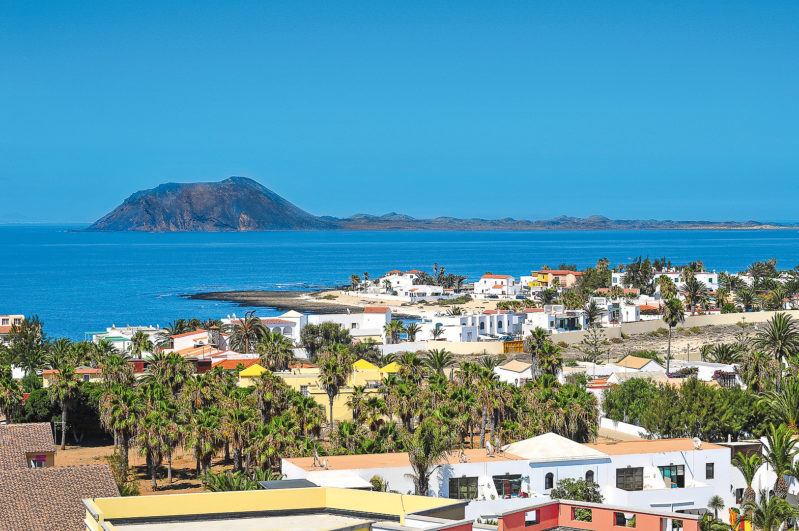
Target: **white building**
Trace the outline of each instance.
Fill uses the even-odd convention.
[[[495,367],[494,372],[500,381],[518,386],[522,385],[528,381],[532,380],[532,364],[516,360],[511,360],[502,365]]]
[[[699,281],[703,283],[709,291],[717,291],[719,287],[719,278],[715,270],[710,272],[695,272],[694,277]],[[685,283],[686,278],[684,272],[673,270],[666,271],[655,271],[654,276],[655,280],[664,275],[673,281],[678,290],[681,285]],[[625,272],[612,271],[611,286],[617,286],[624,287],[623,279]],[[655,288],[657,294],[660,289],[656,282]]]
[[[557,333],[585,329],[588,323],[584,310],[566,310],[563,305],[548,305],[543,308],[529,309],[523,311],[526,317],[522,327],[522,332],[525,337],[537,328],[541,328],[550,333]]]
[[[472,500],[466,514],[474,518],[512,507],[521,499],[547,497],[560,480],[567,478],[581,479],[597,483],[606,503],[628,506],[632,508],[677,511],[704,511],[708,499],[718,493],[729,507],[734,501],[729,447],[683,439],[580,444],[555,434],[550,433],[504,446],[503,451],[467,450],[454,452],[437,468],[430,480],[430,495]],[[403,493],[413,492],[410,464],[406,453],[336,456],[325,457],[315,467],[313,458],[282,459],[282,472],[286,479],[306,479],[313,473],[315,482],[327,474],[338,481],[360,484],[377,476],[388,482],[388,489]]]
[[[433,331],[440,328],[443,332],[439,339],[450,341],[467,342],[486,340],[494,340],[505,337],[513,337],[521,334],[524,315],[508,311],[487,310],[482,313],[464,314],[451,316],[447,315],[431,315],[424,317],[420,323],[420,333],[416,336],[418,340],[434,340]]]
[[[18,314],[14,315],[0,315],[0,344],[5,344],[9,341],[7,339],[13,325],[20,325],[25,318],[23,314]]]
[[[391,320],[391,309],[386,306],[366,306],[362,313],[324,314],[312,314],[307,316],[307,324],[312,324],[317,325],[328,322],[337,323],[343,328],[349,331],[353,338],[363,338],[371,337],[378,340],[385,340],[385,333],[384,328]]]
[[[474,283],[474,294],[476,298],[514,298],[521,293],[521,285],[515,278],[509,275],[484,274],[479,281]]]

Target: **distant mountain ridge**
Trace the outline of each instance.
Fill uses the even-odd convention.
[[[582,218],[562,216],[546,220],[533,221],[510,218],[496,219],[440,217],[429,219],[418,219],[394,212],[383,215],[358,214],[344,218],[312,215],[252,179],[245,177],[232,177],[218,182],[182,183],[166,183],[155,188],[134,193],[116,208],[86,229],[92,231],[204,232],[285,230],[552,230],[711,229],[767,229],[794,228],[794,225],[767,224],[754,221],[738,222],[682,221],[662,220],[614,220],[598,215]]]

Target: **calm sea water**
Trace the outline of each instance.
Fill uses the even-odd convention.
[[[32,226],[0,226],[0,313],[39,314],[49,335],[82,339],[85,331],[102,329],[112,324],[164,325],[175,319],[219,317],[246,310],[228,303],[189,300],[179,295],[207,291],[250,289],[310,289],[347,283],[351,273],[379,275],[394,268],[431,270],[434,261],[473,280],[487,271],[520,275],[546,264],[574,263],[581,267],[593,265],[599,257],[608,257],[612,263],[626,262],[639,255],[666,256],[677,264],[701,258],[709,269],[740,271],[753,261],[775,257],[783,269],[799,264],[799,231],[627,231],[481,232],[274,232],[252,233],[90,233],[73,231],[76,227]],[[258,309],[258,315],[275,315],[275,310]]]

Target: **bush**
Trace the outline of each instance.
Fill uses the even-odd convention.
[[[561,341],[557,343],[557,347],[558,346],[562,348],[566,348],[570,345],[568,343],[564,341]]]
[[[570,500],[587,502],[600,503],[604,501],[597,483],[593,482],[589,483],[583,479],[565,478],[558,481],[555,488],[551,490],[550,495],[552,499]],[[586,522],[591,520],[582,520]]]
[[[21,380],[22,385],[24,393],[30,393],[34,391],[43,387],[43,384],[41,380],[34,372],[25,376]]]
[[[17,409],[12,420],[16,423],[52,422],[54,420],[60,420],[61,413],[59,407],[51,401],[50,397],[46,389],[41,388],[32,391],[25,401],[22,407]]]
[[[702,334],[702,329],[699,327],[694,326],[689,329],[692,334],[698,335]]]
[[[623,343],[623,339],[621,338],[613,337],[615,338],[611,338],[610,341],[611,342],[615,344],[619,344]]]

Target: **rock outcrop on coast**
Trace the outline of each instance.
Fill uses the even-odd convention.
[[[155,232],[188,231],[204,232],[221,231],[306,230],[315,230],[333,228],[330,222],[308,213],[252,179],[244,177],[231,177],[219,182],[193,183],[166,183],[153,189],[136,192],[111,212],[90,226],[88,230],[99,231],[144,231]]]
[[[532,221],[509,218],[495,219],[440,217],[429,219],[418,219],[394,212],[380,216],[360,214],[344,218],[311,215],[256,181],[245,177],[231,177],[219,182],[187,183],[167,183],[152,189],[136,192],[111,212],[86,229],[96,231],[138,231],[161,232],[188,231],[204,232],[225,231],[308,230],[427,230],[450,231],[515,230],[525,231],[540,230],[606,230],[677,229],[705,230],[720,229],[769,229],[790,228],[786,225],[767,224],[753,221],[741,222],[680,221],[662,220],[613,220],[599,215],[583,218],[563,216],[547,220]]]

